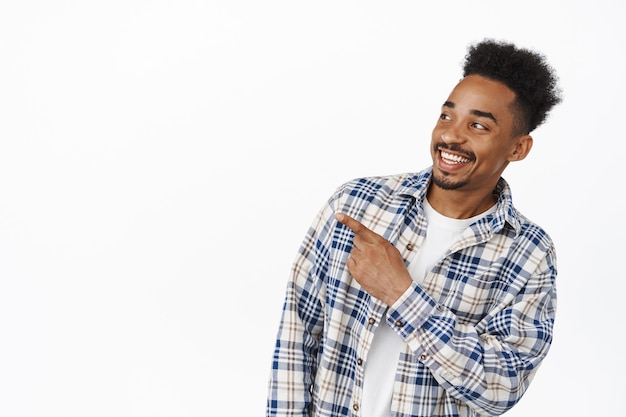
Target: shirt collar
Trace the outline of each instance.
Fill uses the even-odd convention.
[[[517,235],[521,230],[521,219],[519,214],[513,205],[511,189],[505,179],[501,177],[497,183],[494,192],[497,197],[496,209],[491,218],[491,226],[494,233],[500,231],[508,223]],[[423,210],[423,204],[431,177],[432,173],[432,166],[424,170],[408,177],[403,183],[397,193],[402,196],[408,196],[412,198],[414,202],[418,202],[422,212]]]

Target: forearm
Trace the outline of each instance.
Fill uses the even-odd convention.
[[[521,398],[541,361],[547,353],[551,340],[554,310],[552,306],[553,293],[539,292],[533,295],[521,296],[494,309],[493,315],[476,324],[461,323],[458,317],[448,308],[437,303],[417,285],[413,284],[404,296],[389,310],[388,319],[408,344],[418,359],[429,368],[441,386],[453,396],[482,414],[500,415],[510,408]],[[530,305],[545,310],[539,314],[524,315]]]

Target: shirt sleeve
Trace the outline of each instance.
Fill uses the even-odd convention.
[[[551,343],[556,305],[556,294],[555,283],[556,273],[554,252],[551,246],[528,277],[518,276],[511,284],[507,292],[484,319],[474,325],[462,323],[452,310],[440,304],[415,282],[388,311],[387,319],[408,344],[418,360],[428,367],[439,384],[455,398],[461,401],[482,415],[501,415],[515,405],[525,392],[541,362],[548,352]]]
[[[293,264],[288,284],[274,352],[268,390],[266,414],[268,417],[289,416],[308,416],[311,399],[311,388],[313,384],[317,367],[317,354],[324,321],[324,300],[325,288],[323,284],[327,264],[328,252],[320,237],[326,234],[329,222],[332,217],[332,210],[326,205],[319,213],[306,235]]]

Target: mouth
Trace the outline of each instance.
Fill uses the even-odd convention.
[[[441,156],[441,160],[442,158],[446,164],[454,165],[459,164],[463,164],[470,161],[469,159],[459,155],[455,155],[445,151],[440,150],[439,152]]]
[[[471,159],[465,156],[460,155],[451,153],[443,149],[438,148],[440,155],[441,159],[448,165],[457,165],[467,163],[471,161]]]

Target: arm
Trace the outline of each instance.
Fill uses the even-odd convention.
[[[317,353],[324,320],[324,292],[323,279],[325,271],[325,250],[319,240],[319,233],[324,231],[328,217],[324,208],[319,214],[307,233],[294,262],[287,287],[284,305],[276,342],[269,383],[267,403],[267,416],[308,416],[311,399],[310,388],[313,383],[317,366]]]
[[[465,324],[449,309],[441,305],[419,285],[406,279],[408,274],[400,253],[388,242],[353,219],[340,215],[336,218],[355,232],[354,246],[347,264],[351,274],[369,293],[389,305],[388,322],[408,344],[418,360],[430,369],[433,376],[448,393],[481,414],[498,415],[509,409],[521,398],[551,344],[556,298],[554,283],[556,274],[554,254],[551,246],[544,251],[539,250],[531,255],[539,259],[534,270],[514,277],[515,291],[509,292],[479,323]]]
[[[520,292],[504,299],[477,325],[461,323],[452,311],[438,304],[418,284],[412,284],[402,298],[389,309],[389,320],[398,324],[395,329],[405,340],[420,361],[429,368],[436,379],[452,396],[463,402],[481,414],[500,415],[515,405],[522,397],[551,344],[556,300],[554,285],[555,273],[552,256],[548,254]]]

